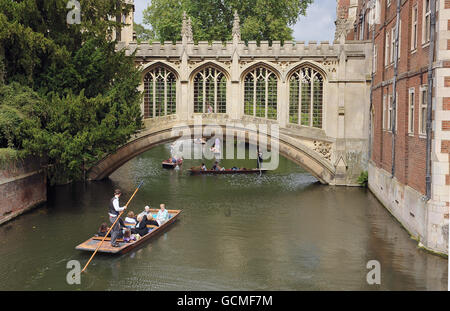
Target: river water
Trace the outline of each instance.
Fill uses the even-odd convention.
[[[0,227],[1,241],[0,290],[447,290],[447,260],[417,248],[417,244],[369,191],[360,188],[332,187],[322,185],[300,167],[284,158],[280,158],[279,168],[262,176],[255,175],[190,176],[186,171],[188,167],[201,164],[198,160],[186,160],[181,171],[161,169],[161,160],[169,156],[170,148],[168,144],[158,146],[131,160],[111,175],[109,180],[100,182],[80,183],[52,188],[46,204]],[[163,233],[132,252],[119,256],[96,255],[81,279],[81,285],[69,285],[66,281],[67,261],[78,260],[82,268],[91,254],[75,250],[75,246],[92,236],[102,222],[107,222],[107,206],[115,188],[122,189],[121,205],[125,204],[141,179],[144,184],[129,206],[129,210],[140,212],[146,204],[156,208],[162,202],[169,209],[183,209],[179,219]],[[381,268],[381,285],[368,285],[366,278],[370,270],[366,267],[369,260],[378,260]],[[226,167],[234,165],[255,167],[255,160],[241,160],[234,162],[224,160],[220,163]],[[209,167],[213,161],[205,161]]]

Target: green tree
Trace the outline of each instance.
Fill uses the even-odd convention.
[[[151,25],[158,40],[163,41],[176,41],[181,39],[181,25],[184,10],[191,17],[194,37],[195,41],[204,40],[211,41],[215,40],[230,41],[235,9],[239,13],[241,25],[241,38],[246,41],[253,40],[267,40],[271,41],[278,40],[283,41],[292,39],[292,30],[289,26],[294,25],[300,16],[305,14],[308,6],[314,0],[225,0],[221,1],[211,0],[152,0],[151,4],[144,12],[144,23]]]
[[[144,24],[150,24],[155,34],[156,39],[163,41],[174,41],[181,40],[181,23],[183,15],[183,11],[188,7],[188,0],[153,0],[148,8],[143,11],[143,18]]]
[[[11,0],[0,0],[0,59],[4,59],[6,81],[19,81],[38,90],[42,81],[42,73],[46,73],[51,65],[55,69],[64,69],[70,61],[73,54],[88,40],[92,38],[98,38],[100,42],[107,41],[115,30],[120,30],[123,25],[109,17],[127,13],[133,8],[122,0],[80,0],[81,6],[81,24],[67,25],[66,17],[69,10],[66,8],[67,0],[24,0],[19,2]]]
[[[49,177],[51,183],[58,183],[81,179],[86,169],[107,153],[112,152],[127,141],[131,135],[142,127],[140,107],[141,95],[137,90],[141,74],[134,64],[134,55],[127,56],[124,51],[116,51],[116,42],[110,40],[112,31],[124,26],[108,17],[127,13],[132,8],[122,0],[81,0],[81,25],[68,25],[66,21],[66,0],[24,0],[19,2],[11,0],[0,0],[0,82],[4,80],[5,85],[0,85],[0,146],[21,150],[25,153],[48,157]]]
[[[152,30],[150,29],[145,28],[143,25],[136,23],[134,23],[134,30],[136,33],[136,39],[138,43],[144,42],[148,42],[153,40],[154,38],[154,34]]]
[[[23,141],[29,138],[28,134],[40,130],[41,118],[44,114],[42,98],[38,94],[28,87],[23,86],[16,82],[6,85],[0,85],[0,148],[23,149]]]

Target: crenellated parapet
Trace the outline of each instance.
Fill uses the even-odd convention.
[[[230,41],[226,42],[216,41],[210,42],[204,41],[200,41],[196,43],[192,42],[184,44],[180,41],[174,43],[170,41],[162,42],[142,43],[130,42],[128,46],[119,46],[119,48],[126,48],[129,54],[136,51],[136,56],[139,60],[149,58],[180,57],[185,48],[191,57],[206,57],[210,58],[223,57],[231,58],[236,49],[241,57],[260,58],[293,58],[297,59],[304,58],[322,58],[331,57],[338,58],[341,52],[348,52],[350,56],[357,56],[358,52],[360,57],[365,57],[367,43],[358,41],[358,42],[343,44],[331,44],[327,41],[315,42],[317,41],[311,41],[307,43],[303,41],[287,41],[282,44],[280,41],[274,41],[270,44],[266,41],[257,42],[252,40],[247,43],[241,41],[236,45]]]

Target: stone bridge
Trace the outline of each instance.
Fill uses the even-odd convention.
[[[143,94],[141,108],[145,123],[145,129],[115,153],[99,161],[88,173],[89,179],[96,180],[105,178],[128,160],[158,144],[176,139],[172,134],[173,128],[182,131],[193,127],[195,122],[220,127],[230,126],[241,135],[248,136],[247,125],[277,125],[279,129],[279,153],[302,166],[324,184],[339,185],[357,185],[356,180],[362,171],[367,170],[369,135],[369,103],[372,61],[370,41],[345,41],[343,37],[332,44],[325,42],[293,42],[287,41],[282,44],[278,41],[244,42],[240,40],[239,18],[236,13],[232,34],[232,42],[194,42],[189,19],[185,15],[182,27],[182,41],[174,43],[170,42],[137,43],[131,39],[118,44],[118,49],[124,49],[127,54],[134,54],[136,65],[142,70],[142,82],[139,88]]]
[[[194,138],[194,133],[198,133],[194,128],[200,129],[201,136],[208,137],[223,133],[223,139],[227,139],[226,133],[231,131],[233,139],[239,138],[247,142],[252,143],[263,135],[269,148],[274,137],[278,142],[277,146],[279,154],[300,165],[324,184],[337,185],[357,185],[356,180],[361,170],[362,154],[359,154],[356,162],[352,163],[353,167],[348,167],[347,159],[336,150],[336,141],[323,135],[319,135],[307,129],[302,130],[294,130],[287,128],[280,128],[275,138],[272,132],[270,123],[256,123],[246,118],[238,120],[228,120],[219,115],[204,115],[199,120],[191,121],[181,121],[172,116],[162,117],[158,119],[145,119],[145,129],[134,137],[126,144],[120,147],[116,152],[105,157],[88,171],[88,180],[100,180],[107,177],[126,162],[140,154],[160,144],[166,143],[181,138]],[[260,125],[264,125],[267,131],[260,131]]]

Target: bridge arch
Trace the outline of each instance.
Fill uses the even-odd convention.
[[[89,170],[87,175],[89,180],[101,180],[106,178],[121,166],[133,158],[146,151],[158,145],[178,139],[188,132],[193,133],[194,123],[178,123],[166,123],[154,128],[150,128],[137,137],[121,147],[114,153],[108,155],[98,162]],[[319,180],[323,184],[335,185],[335,170],[334,166],[317,152],[305,145],[287,135],[280,133],[279,138],[279,153],[285,157],[301,166]],[[243,135],[248,143],[248,138],[249,128],[241,124],[236,124],[231,127],[228,123],[226,129],[230,129],[237,135]],[[225,124],[222,125],[213,125],[216,127],[221,127],[225,135]],[[264,134],[269,140],[273,138],[268,134]],[[223,138],[226,139],[226,134]],[[270,146],[270,141],[267,145]]]

